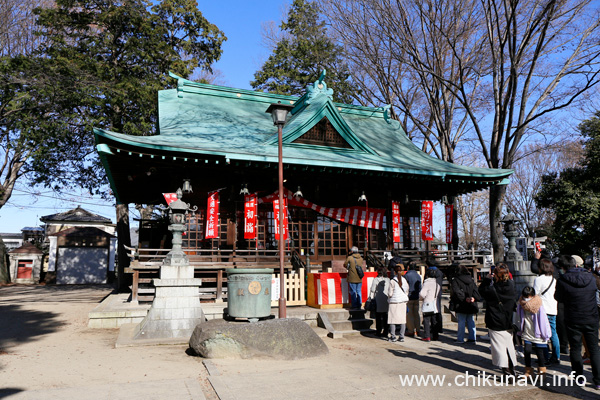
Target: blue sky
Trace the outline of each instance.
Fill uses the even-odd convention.
[[[274,21],[279,24],[287,6],[293,0],[230,0],[214,1],[198,0],[199,8],[208,20],[224,32],[228,39],[222,47],[223,53],[220,60],[213,67],[221,71],[221,84],[237,88],[251,89],[250,83],[255,73],[269,56],[269,50],[262,46],[261,24],[268,21]],[[8,203],[0,209],[0,232],[19,232],[24,226],[39,226],[39,217],[69,210],[79,205],[90,211],[115,220],[115,214],[113,204],[79,191],[59,195],[45,188],[34,188],[27,186],[25,181],[17,182],[16,189]],[[31,193],[39,193],[32,197]]]
[[[220,60],[213,67],[222,71],[223,75],[224,85],[244,89],[251,89],[250,82],[253,78],[255,73],[269,56],[269,50],[262,46],[261,23],[274,20],[278,26],[285,12],[286,8],[293,0],[251,0],[241,1],[235,0],[218,2],[201,0],[199,3],[200,9],[208,20],[216,25],[224,32],[228,39],[223,46],[223,53]]]
[[[224,0],[219,2],[198,0],[200,9],[208,20],[224,32],[228,39],[222,47],[223,51],[222,58],[212,67],[221,71],[220,84],[236,88],[249,89],[255,73],[269,56],[270,51],[262,46],[261,25],[265,22],[274,20],[278,26],[285,13],[286,8],[293,0]],[[25,226],[40,226],[39,217],[69,210],[79,205],[85,209],[108,218],[115,222],[115,213],[114,204],[90,195],[84,191],[77,191],[70,193],[57,194],[50,190],[41,187],[31,188],[22,180],[17,185],[9,202],[0,209],[0,232],[18,232]],[[443,215],[443,210],[436,208],[433,216]],[[440,227],[436,219],[434,229],[437,236]],[[135,215],[134,207],[130,205],[130,214]],[[132,222],[132,226],[138,225]]]

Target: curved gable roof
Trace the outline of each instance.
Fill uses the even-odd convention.
[[[436,176],[448,181],[455,179],[474,179],[492,184],[501,182],[511,174],[512,170],[494,169],[471,167],[445,162],[423,152],[410,141],[398,122],[387,118],[386,108],[381,107],[375,108],[334,103],[323,81],[323,90],[315,90],[318,82],[302,98],[197,83],[172,75],[178,82],[177,89],[159,91],[159,134],[154,136],[129,136],[95,128],[96,139],[101,157],[112,155],[111,147],[118,148],[119,143],[149,151],[156,150],[176,153],[185,157],[198,157],[202,155],[216,155],[231,160],[269,162],[278,162],[277,131],[269,114],[265,112],[271,103],[280,102],[296,105],[283,129],[284,163],[311,166],[341,168],[417,175]],[[319,122],[326,117],[353,149],[302,144],[294,142]]]

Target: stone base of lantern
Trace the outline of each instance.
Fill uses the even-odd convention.
[[[201,284],[201,279],[189,278],[162,278],[153,280],[156,290],[155,298],[147,315],[135,330],[134,339],[165,339],[180,338],[189,339],[197,325],[205,320],[204,314],[200,302],[198,289]],[[167,273],[160,276],[171,275]]]

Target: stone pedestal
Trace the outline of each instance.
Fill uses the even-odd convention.
[[[147,315],[135,330],[134,339],[163,339],[184,338],[189,340],[195,328],[199,323],[204,322],[204,314],[200,304],[198,288],[201,284],[201,279],[194,279],[194,268],[189,265],[189,260],[181,248],[182,238],[180,233],[184,230],[183,219],[183,214],[174,214],[169,228],[173,233],[173,248],[164,259],[160,272],[160,279],[154,279],[153,283],[156,289],[155,298]],[[173,208],[178,202],[184,204],[178,200],[169,207]],[[178,210],[185,209],[179,206]]]
[[[533,286],[533,282],[537,275],[531,272],[530,261],[507,261],[506,262],[513,276],[514,281],[517,294],[520,296],[523,288],[527,286]]]
[[[156,294],[152,306],[144,320],[140,324],[136,330],[135,339],[178,338],[189,338],[198,324],[204,321],[204,314],[200,304],[198,288],[201,284],[201,279],[187,278],[161,279],[154,279],[154,285],[156,289]]]

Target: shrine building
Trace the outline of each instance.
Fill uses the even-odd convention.
[[[165,204],[164,193],[175,193],[185,179],[191,182],[194,191],[183,196],[184,201],[198,207],[198,212],[188,215],[183,247],[192,254],[205,250],[276,250],[275,223],[272,200],[278,188],[278,132],[267,109],[273,102],[292,106],[282,133],[283,145],[284,184],[288,201],[288,230],[287,251],[310,256],[313,263],[344,259],[352,246],[377,250],[425,248],[420,220],[422,201],[437,201],[507,183],[512,170],[476,168],[446,162],[426,154],[411,142],[398,121],[391,119],[385,107],[367,107],[335,103],[323,75],[301,97],[287,96],[198,83],[171,74],[177,81],[177,88],[159,91],[157,135],[150,136],[133,136],[100,129],[94,129],[98,151],[118,204]],[[163,220],[142,220],[139,247],[167,249],[170,245],[170,235]],[[218,221],[215,238],[206,238],[207,199],[215,190],[219,193]],[[244,190],[255,197],[257,205],[256,235],[252,239],[245,236],[247,201]],[[399,236],[394,240],[392,225],[392,201],[399,205]]]

